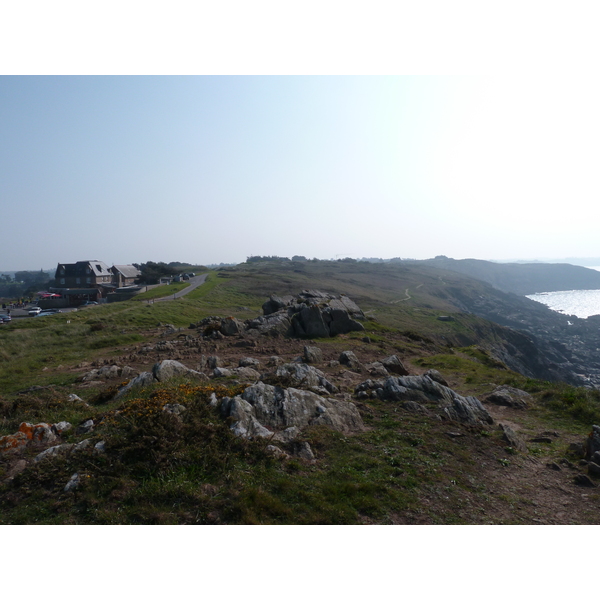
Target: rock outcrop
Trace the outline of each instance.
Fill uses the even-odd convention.
[[[356,389],[356,394],[374,392],[382,400],[406,403],[410,402],[419,404],[442,418],[465,423],[484,425],[493,423],[492,417],[478,399],[472,396],[463,397],[450,388],[440,384],[427,376],[404,376],[400,377],[389,377],[384,380],[374,381],[368,380],[359,385]],[[409,408],[414,411],[414,405]]]
[[[208,381],[208,377],[203,373],[190,369],[178,361],[170,360],[165,360],[154,364],[152,372],[143,372],[125,385],[120,387],[114,399],[119,399],[133,389],[142,388],[155,383],[159,382],[163,383],[174,377],[179,376],[190,377],[197,380]]]
[[[283,298],[272,296],[263,305],[264,316],[246,322],[248,329],[255,329],[264,334],[293,336],[303,338],[331,337],[341,333],[347,333],[353,331],[363,331],[364,327],[357,319],[363,319],[364,315],[360,308],[347,296],[324,293],[317,290],[305,290],[295,297],[288,296]]]
[[[261,378],[268,383],[283,386],[301,388],[305,388],[317,393],[336,393],[339,391],[337,387],[327,379],[323,372],[310,365],[303,363],[288,363],[283,365],[278,366],[274,372],[264,374]]]
[[[496,387],[484,400],[498,405],[521,409],[527,408],[528,404],[532,399],[531,395],[524,391],[513,387],[504,385]]]
[[[313,425],[324,425],[342,433],[350,433],[364,430],[364,424],[356,406],[348,401],[322,397],[310,391],[274,386],[260,382],[247,388],[242,395],[234,398],[225,398],[221,403],[221,415],[233,419],[232,430],[236,435],[248,438],[271,437],[277,441],[287,442],[293,440],[303,428]]]

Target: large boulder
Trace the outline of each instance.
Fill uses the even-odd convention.
[[[323,317],[323,312],[317,305],[302,307],[292,318],[292,324],[295,336],[303,338],[311,338],[330,337],[330,330],[325,324]]]
[[[382,388],[377,388],[379,397],[384,400],[404,402],[410,401],[418,403],[447,419],[460,422],[480,425],[493,423],[492,417],[478,399],[472,396],[463,397],[450,388],[442,385],[425,376],[403,376],[401,377],[390,377],[386,379]]]
[[[152,374],[157,381],[161,382],[165,382],[174,377],[181,376],[208,381],[208,377],[202,373],[189,368],[177,361],[173,360],[163,360],[153,366]]]
[[[320,363],[323,361],[323,357],[322,350],[315,346],[304,346],[303,352],[304,354],[304,361],[307,363]]]
[[[361,364],[354,352],[350,351],[343,351],[339,357],[339,361],[341,365],[347,366],[351,369],[355,369],[357,370],[361,368]]]
[[[249,438],[273,436],[280,432],[293,433],[293,438],[305,427],[313,425],[324,425],[342,433],[350,433],[364,430],[364,424],[356,406],[350,402],[322,397],[312,392],[290,388],[285,389],[260,382],[247,388],[243,394],[232,399],[224,399],[221,408],[222,413],[233,420],[232,430],[238,435]]]
[[[527,408],[528,404],[532,399],[531,395],[524,391],[510,386],[503,385],[495,388],[484,400],[495,404],[509,407],[522,409]]]
[[[397,375],[408,375],[409,373],[399,358],[395,355],[392,355],[385,358],[380,361],[386,370]]]
[[[293,331],[290,318],[286,312],[282,311],[271,314],[252,319],[245,322],[246,327],[250,330],[255,330],[261,334],[270,335],[274,337],[281,336],[286,336],[293,335]]]
[[[306,290],[294,297],[285,297],[271,296],[269,300],[263,304],[263,316],[245,323],[251,329],[258,329],[260,333],[288,335],[304,338],[330,337],[338,334],[364,330],[363,325],[355,319],[363,319],[364,315],[360,308],[345,295],[340,296],[313,290]]]
[[[237,335],[243,332],[244,326],[242,322],[232,317],[227,317],[223,319],[222,318],[220,332],[221,333],[226,336],[232,336]]]

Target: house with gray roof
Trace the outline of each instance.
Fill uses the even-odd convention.
[[[113,278],[112,282],[119,288],[130,286],[135,284],[137,279],[141,276],[141,271],[132,265],[115,265],[110,268]]]
[[[72,263],[59,263],[55,273],[55,285],[49,290],[61,295],[65,306],[77,306],[88,300],[100,300],[116,289],[133,285],[136,278],[141,275],[140,271],[132,265],[116,265],[110,268],[103,261],[93,260]]]

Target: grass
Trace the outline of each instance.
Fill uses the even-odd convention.
[[[269,293],[282,295],[309,288],[349,293],[372,318],[364,319],[365,331],[316,342],[332,354],[358,345],[366,334],[382,354],[396,353],[416,370],[438,369],[458,392],[482,397],[497,385],[512,385],[533,393],[532,407],[522,417],[526,432],[554,427],[583,437],[592,422],[600,423],[600,393],[527,378],[503,367],[485,347],[499,333],[495,326],[472,315],[453,314],[455,321],[440,321],[436,318],[451,311],[435,293],[435,279],[418,279],[410,269],[310,263],[283,267],[261,264],[210,272],[206,283],[181,299],[153,304],[133,300],[40,319],[17,319],[0,330],[0,436],[16,432],[20,422],[73,422],[64,442],[75,443],[87,438],[106,442],[106,454],[89,449],[31,465],[0,489],[0,523],[147,524],[263,524],[452,523],[519,522],[523,514],[503,519],[489,516],[492,501],[515,510],[522,505],[513,492],[491,489],[481,465],[483,459],[503,473],[518,473],[520,454],[508,451],[499,431],[485,430],[425,418],[374,398],[357,403],[367,429],[350,437],[326,428],[308,428],[299,439],[309,443],[318,460],[314,463],[297,458],[277,459],[267,450],[268,440],[248,441],[232,436],[228,422],[209,406],[209,395],[232,396],[242,391],[231,381],[222,386],[191,384],[182,380],[145,389],[116,401],[114,382],[100,389],[76,387],[73,367],[80,363],[116,358],[128,352],[126,348],[159,339],[167,322],[183,329],[209,315],[254,318]],[[180,419],[161,410],[166,403],[180,403],[187,408]],[[76,425],[92,417],[98,425],[91,434],[77,434]],[[80,474],[82,484],[72,493],[62,491],[74,472]],[[531,453],[549,461],[555,449],[540,445]],[[0,456],[0,480],[10,467],[10,460]],[[90,406],[68,401],[71,391],[80,395]],[[446,435],[449,428],[463,434],[457,442]],[[51,386],[17,395],[32,385]],[[412,299],[397,303],[408,287]],[[26,456],[31,459],[38,450],[31,448]],[[282,448],[292,454],[292,444]]]
[[[179,292],[190,286],[190,282],[175,282],[168,285],[167,284],[159,285],[145,292],[136,295],[133,300],[138,301],[148,301],[146,300],[161,298],[170,296]]]

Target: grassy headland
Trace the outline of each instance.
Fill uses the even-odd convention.
[[[453,273],[394,264],[305,263],[257,263],[211,271],[206,283],[183,298],[151,304],[132,300],[44,318],[19,319],[0,327],[0,436],[16,433],[21,422],[70,422],[75,426],[63,435],[65,443],[77,443],[87,438],[94,442],[83,450],[33,463],[36,450],[0,458],[0,523],[548,523],[598,523],[599,493],[591,489],[585,502],[578,501],[580,489],[571,482],[578,462],[568,454],[569,444],[583,440],[594,423],[600,423],[600,402],[598,392],[536,379],[511,371],[489,349],[502,342],[504,328],[459,310],[449,301],[448,289],[458,286],[473,293],[487,293],[484,284]],[[228,379],[201,383],[182,380],[156,385],[114,401],[118,379],[92,385],[79,381],[81,374],[111,363],[148,371],[159,358],[176,358],[194,369],[203,355],[218,355],[235,365],[240,356],[252,356],[264,363],[275,353],[288,363],[301,354],[306,341],[264,337],[252,344],[235,346],[237,339],[198,341],[190,324],[212,315],[254,318],[269,294],[294,294],[308,288],[350,295],[366,313],[365,331],[310,342],[322,349],[325,359],[319,366],[346,395],[370,375],[328,365],[343,350],[353,350],[364,364],[396,353],[415,375],[437,368],[458,393],[483,398],[498,385],[510,385],[531,392],[533,399],[526,411],[486,405],[498,422],[509,422],[528,443],[528,453],[518,452],[504,441],[501,432],[432,419],[378,399],[353,400],[367,428],[364,432],[348,436],[322,427],[305,430],[299,441],[309,443],[317,460],[279,459],[267,450],[268,441],[249,441],[234,437],[227,422],[208,406],[209,395],[234,396],[241,385]],[[161,410],[170,402],[187,408],[183,420]],[[91,418],[97,425],[91,433],[78,433],[76,427]],[[557,434],[551,443],[528,441],[549,430]],[[74,492],[64,492],[65,485],[76,472],[81,482]],[[16,459],[28,461],[26,468],[15,474]],[[170,341],[176,350],[160,350],[160,342]],[[105,453],[93,450],[98,441],[105,441]],[[68,400],[75,393],[87,404]],[[184,329],[168,333],[165,324]],[[453,316],[453,321],[439,321],[438,316]],[[554,462],[560,470],[546,468]]]

